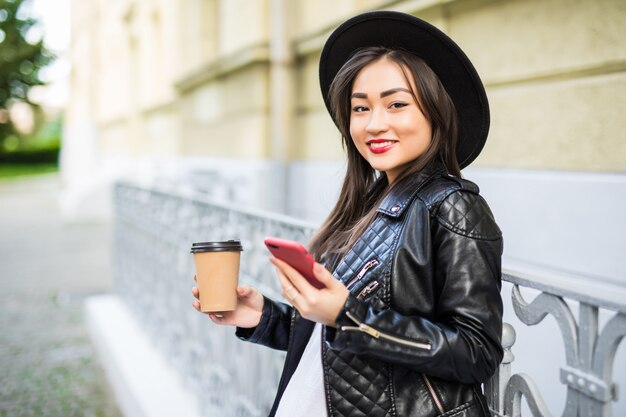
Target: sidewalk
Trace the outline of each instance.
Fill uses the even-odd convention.
[[[0,417],[52,416],[59,417],[116,417],[120,416],[85,328],[83,302],[85,296],[111,292],[110,243],[110,225],[101,223],[64,224],[59,217],[57,205],[59,181],[55,174],[32,179],[6,180],[0,181]]]

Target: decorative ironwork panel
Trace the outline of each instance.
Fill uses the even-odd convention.
[[[536,325],[549,315],[555,318],[560,329],[566,353],[566,364],[560,370],[560,380],[568,389],[562,417],[612,417],[612,402],[617,400],[617,385],[612,382],[612,373],[616,350],[623,337],[626,336],[626,305],[617,306],[617,310],[600,333],[598,324],[599,308],[604,307],[601,298],[594,300],[587,294],[574,294],[571,288],[550,287],[545,282],[540,284],[507,273],[504,278],[513,283],[512,300],[516,316],[526,325]],[[501,395],[504,388],[504,400],[498,403],[492,396],[491,403],[494,414],[510,417],[521,417],[521,398],[525,398],[531,413],[535,417],[552,417],[546,406],[541,394],[531,377],[521,372],[509,377],[505,384],[500,384],[497,395]],[[526,286],[543,291],[531,302],[525,302],[519,287],[522,282]],[[569,304],[565,302],[563,295],[579,303],[577,322]]]

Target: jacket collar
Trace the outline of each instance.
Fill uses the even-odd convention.
[[[433,163],[423,170],[400,180],[400,182],[390,190],[388,194],[384,199],[377,210],[379,212],[395,218],[401,216],[405,209],[411,202],[419,190],[433,178],[440,175],[445,174],[446,170],[444,166],[440,163]]]

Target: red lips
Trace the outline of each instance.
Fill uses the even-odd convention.
[[[384,153],[388,151],[394,147],[398,142],[394,140],[386,139],[373,139],[368,141],[367,142],[368,148],[372,153],[379,154]]]

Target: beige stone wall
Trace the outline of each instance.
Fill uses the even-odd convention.
[[[492,127],[488,144],[475,165],[481,166],[593,171],[626,171],[626,118],[621,116],[626,105],[626,4],[623,0],[417,0],[398,1],[354,0],[183,0],[175,3],[164,0],[116,0],[92,2],[74,2],[73,36],[74,94],[69,113],[79,114],[79,103],[90,102],[98,137],[98,151],[104,155],[181,155],[299,160],[338,160],[343,157],[339,137],[324,107],[318,88],[317,63],[323,42],[336,24],[359,11],[383,8],[399,10],[423,17],[451,35],[473,60],[486,85],[492,109]],[[284,32],[275,32],[283,24]]]
[[[626,119],[622,116],[626,100],[626,2],[619,0],[527,0],[523,1],[501,1],[460,13],[452,13],[449,19],[449,31],[473,60],[487,87],[492,111],[492,126],[488,143],[477,164],[491,166],[569,170],[626,171]]]
[[[262,64],[254,64],[231,73],[221,75],[182,94],[180,111],[182,136],[181,141],[181,152],[186,155],[255,158],[266,156],[268,87],[266,66]]]
[[[236,53],[241,50],[255,44],[262,44],[268,42],[268,6],[269,0],[231,0],[225,1],[219,1],[217,28],[219,28],[217,33],[219,46],[219,52],[222,56]]]
[[[297,109],[296,114],[294,139],[291,143],[290,150],[290,157],[297,160],[318,159],[322,160],[335,159],[342,156],[341,136],[329,116],[321,96],[318,78],[318,72],[319,52],[316,51],[300,59],[297,71],[296,103]]]
[[[177,49],[172,34],[176,32],[172,3],[165,1],[141,1],[111,0],[113,1],[84,2],[76,1],[72,2],[72,98],[67,112],[66,123],[71,133],[73,126],[86,123],[87,119],[94,125],[93,152],[97,155],[96,162],[118,157],[128,157],[148,155],[174,155],[178,152],[180,131],[178,127],[177,94],[173,84],[176,71]],[[87,139],[69,137],[70,143]]]

